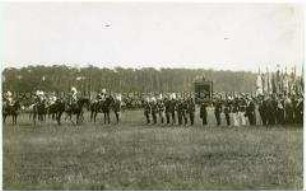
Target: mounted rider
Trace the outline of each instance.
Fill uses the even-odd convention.
[[[41,90],[37,90],[35,94],[35,102],[40,103],[44,103],[46,101],[46,97],[44,92]]]
[[[13,106],[15,102],[13,98],[13,94],[9,91],[8,90],[5,94],[4,92],[3,100],[4,98],[4,102],[2,102],[6,105]]]
[[[52,92],[49,96],[49,104],[51,105],[56,103],[57,99],[56,94],[55,96],[55,92]]]
[[[107,93],[105,88],[103,88],[100,94],[97,95],[97,98],[98,102],[106,101],[105,100],[107,96]]]
[[[77,103],[79,98],[79,93],[75,87],[72,87],[71,90],[71,92],[69,96],[69,104],[70,104],[72,108],[76,108],[77,107]]]

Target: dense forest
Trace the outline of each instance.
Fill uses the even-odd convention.
[[[14,92],[31,92],[40,89],[46,91],[53,91],[58,92],[70,90],[71,86],[75,86],[79,90],[84,93],[95,91],[99,91],[103,88],[113,92],[186,92],[193,91],[193,83],[196,78],[202,78],[204,75],[206,79],[213,81],[214,85],[214,91],[219,92],[255,92],[256,73],[247,72],[219,71],[200,69],[176,69],[164,68],[160,69],[150,68],[142,68],[138,69],[117,67],[113,69],[105,68],[100,68],[93,66],[84,67],[82,68],[70,67],[63,65],[44,66],[29,66],[18,69],[13,67],[5,68],[2,74],[3,91],[10,90]]]

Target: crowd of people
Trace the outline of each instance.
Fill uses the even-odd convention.
[[[226,95],[226,94],[215,93],[211,98],[207,98],[195,100],[195,94],[191,94],[179,95],[174,93],[166,94],[153,94],[136,97],[130,96],[124,96],[119,93],[108,93],[105,88],[96,96],[90,99],[92,103],[101,102],[108,96],[115,97],[121,104],[116,107],[126,106],[128,102],[138,103],[139,107],[143,108],[146,124],[184,125],[195,125],[196,108],[198,108],[202,126],[214,123],[218,126],[224,123],[228,126],[265,125],[269,126],[274,125],[278,125],[303,124],[303,95],[299,94],[279,94],[259,95],[255,96],[246,93]],[[62,93],[56,94],[53,92],[48,93],[38,90],[34,93],[28,94],[13,95],[9,90],[3,94],[3,104],[12,105],[16,99],[22,100],[23,105],[27,106],[36,102],[46,102],[49,106],[63,99],[72,104],[76,103],[81,95],[76,88],[72,87],[69,93]],[[208,122],[213,119],[208,117],[208,112],[213,112],[214,118],[214,122]],[[119,107],[116,111],[120,111]]]

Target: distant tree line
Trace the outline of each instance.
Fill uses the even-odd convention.
[[[251,72],[245,72],[241,71],[237,72],[231,71],[216,71],[209,69],[181,69],[163,68],[158,70],[151,67],[138,69],[117,67],[113,69],[90,66],[81,68],[71,67],[64,65],[60,65],[46,66],[41,65],[37,66],[32,66],[24,67],[19,69],[11,67],[5,68],[2,74],[3,91],[10,90],[14,92],[32,92],[38,89],[46,91],[54,91],[56,92],[69,91],[73,85],[80,91],[85,94],[89,92],[94,92],[101,91],[102,88],[106,88],[108,91],[119,92],[123,93],[128,92],[190,92],[194,91],[193,81],[197,78],[205,76],[206,79],[213,81],[214,85],[213,89],[217,92],[255,92],[256,80],[256,74]]]

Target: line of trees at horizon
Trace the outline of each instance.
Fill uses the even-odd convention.
[[[194,92],[194,81],[196,78],[203,77],[208,80],[213,81],[214,86],[213,89],[217,92],[249,92],[251,93],[256,91],[256,78],[257,74],[251,72],[241,71],[217,71],[210,69],[206,69],[166,68],[156,69],[152,67],[138,68],[127,68],[117,67],[113,69],[107,68],[100,68],[95,66],[91,66],[79,68],[75,67],[71,67],[64,65],[57,65],[49,66],[40,65],[36,66],[29,66],[20,68],[8,67],[3,70],[2,77],[3,91],[9,90],[13,92],[32,92],[37,90],[41,90],[49,92],[69,92],[72,86],[76,87],[79,91],[86,95],[89,92],[99,92],[104,88],[113,92],[140,92],[142,93],[155,92],[159,93],[164,92]]]

